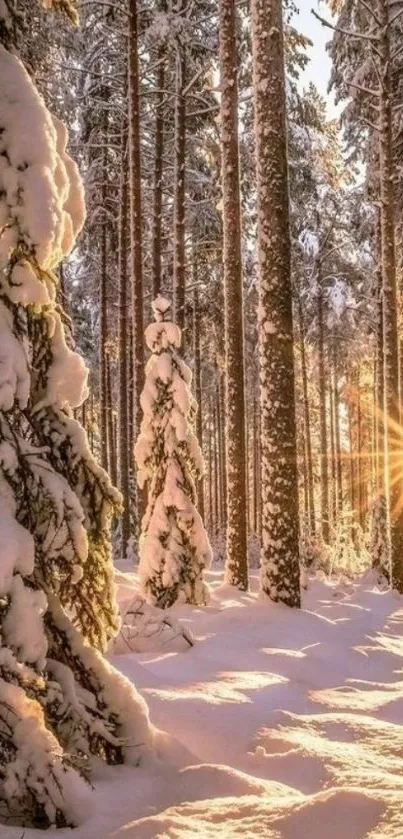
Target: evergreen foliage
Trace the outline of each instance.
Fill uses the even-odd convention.
[[[128,681],[115,672],[102,656],[109,640],[119,629],[109,535],[111,515],[119,510],[120,497],[90,452],[85,432],[71,412],[87,397],[87,369],[73,348],[69,321],[57,302],[57,266],[72,248],[84,221],[83,190],[77,167],[66,151],[67,133],[62,123],[50,114],[19,60],[0,46],[0,533],[0,778],[0,818],[40,826],[74,824],[78,817],[76,806],[83,778],[88,776],[90,754],[95,754],[113,764],[138,759],[142,749],[150,743],[151,735],[145,706]]]
[[[211,563],[211,550],[208,537],[197,509],[196,482],[204,472],[203,458],[193,428],[196,406],[190,390],[191,371],[178,354],[182,337],[179,328],[169,320],[170,302],[159,296],[153,303],[155,322],[147,327],[145,335],[146,343],[152,354],[146,366],[146,378],[141,400],[143,418],[135,452],[138,468],[138,478],[141,488],[148,481],[148,505],[142,524],[139,573],[143,589],[149,601],[165,609],[177,601],[203,605],[208,601],[208,589],[203,580],[203,571]]]

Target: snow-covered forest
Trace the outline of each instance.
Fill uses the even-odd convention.
[[[4,839],[75,837],[79,839],[237,839],[403,839],[403,166],[403,0],[318,0],[309,15],[327,36],[333,109],[313,82],[303,83],[312,47],[298,0],[0,0],[0,836]]]

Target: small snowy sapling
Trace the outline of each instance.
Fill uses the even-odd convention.
[[[141,398],[143,418],[135,450],[140,486],[148,485],[148,505],[142,524],[139,571],[142,588],[148,601],[164,609],[177,601],[203,605],[208,601],[208,591],[203,579],[203,570],[210,565],[212,554],[208,538],[201,517],[196,508],[196,482],[204,472],[203,458],[193,428],[196,406],[190,390],[192,372],[178,354],[181,341],[180,329],[169,320],[170,302],[159,296],[152,305],[156,322],[148,326],[145,333],[146,343],[152,354],[146,366],[146,379]]]

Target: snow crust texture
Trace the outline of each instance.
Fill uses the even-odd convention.
[[[94,814],[74,832],[75,839],[187,839],[196,835],[209,839],[305,839],[400,839],[403,834],[402,792],[403,764],[403,687],[400,668],[403,648],[403,597],[379,589],[372,572],[353,583],[310,579],[299,612],[271,602],[259,595],[257,574],[252,573],[249,594],[222,584],[222,572],[209,572],[211,599],[206,609],[181,604],[166,612],[192,631],[197,643],[186,651],[118,655],[114,662],[140,687],[156,723],[167,733],[159,736],[158,746],[163,763],[151,760],[135,771],[127,767],[103,771],[96,781]],[[139,585],[133,574],[120,573],[119,586],[125,604]],[[8,829],[1,839],[21,839],[17,830]],[[27,831],[25,839],[40,839],[37,831]],[[48,839],[68,834],[50,831]]]

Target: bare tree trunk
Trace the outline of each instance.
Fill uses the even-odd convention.
[[[216,537],[219,533],[220,529],[220,514],[219,491],[219,445],[218,422],[218,405],[217,390],[214,395],[213,406],[213,440],[214,462],[214,530]]]
[[[365,522],[364,480],[364,464],[363,460],[364,456],[363,447],[362,410],[361,403],[360,374],[359,370],[356,379],[356,385],[357,419],[357,439],[356,452],[355,452],[357,460],[357,485],[358,507],[358,522],[363,529]]]
[[[213,497],[213,458],[212,435],[212,403],[210,399],[208,415],[207,428],[208,450],[208,491],[209,513],[209,525],[210,537],[212,537],[214,533]]]
[[[107,368],[106,347],[108,334],[107,315],[107,250],[106,217],[104,213],[101,218],[101,263],[99,297],[99,387],[100,421],[101,464],[104,469],[108,470],[107,407]],[[102,205],[103,209],[106,203],[107,187],[107,146],[105,141],[102,160],[102,184],[101,189]]]
[[[332,488],[331,495],[332,504],[331,502],[332,525],[334,528],[337,517],[337,479],[336,456],[335,427],[334,404],[334,394],[332,378],[332,370],[330,370],[329,387],[329,392],[330,436],[331,465]]]
[[[113,402],[112,393],[111,370],[111,361],[109,353],[106,357],[106,400],[107,422],[108,461],[108,468],[113,485],[116,486],[117,480],[117,464],[115,442],[113,423]]]
[[[164,136],[164,97],[166,49],[163,44],[158,51],[158,63],[156,83],[157,91],[155,98],[156,115],[155,120],[155,150],[154,173],[153,204],[152,256],[153,300],[159,295],[161,290],[162,268],[162,200]]]
[[[236,28],[236,0],[219,0],[220,29],[221,151],[222,155],[221,168],[223,199],[223,254],[225,314],[226,400],[225,407],[226,429],[226,502],[227,510],[226,581],[245,591],[248,585],[247,543],[247,512],[246,489],[247,484],[244,373],[243,277],[238,135],[238,89],[237,76],[238,70]]]
[[[325,543],[329,543],[329,488],[328,465],[328,450],[327,435],[326,412],[326,385],[324,351],[324,324],[323,301],[323,291],[319,274],[318,280],[319,284],[319,290],[317,298],[318,340],[319,409],[320,419],[320,451],[321,473],[321,520],[322,535]]]
[[[224,529],[225,511],[224,483],[223,466],[224,461],[223,452],[223,444],[225,445],[224,435],[222,433],[222,421],[223,423],[221,408],[220,382],[218,378],[216,390],[216,402],[217,424],[218,459],[219,485],[219,504],[220,526],[220,530]]]
[[[223,374],[221,374],[218,380],[220,412],[220,435],[221,457],[222,492],[222,521],[223,529],[227,529],[228,522],[227,487],[227,468],[226,445],[226,433],[225,410],[225,378]]]
[[[352,510],[356,511],[357,500],[356,499],[356,489],[355,466],[354,451],[355,453],[354,440],[354,435],[353,406],[351,400],[348,401],[348,421],[349,443],[349,454],[350,476],[350,501]]]
[[[129,171],[130,193],[130,240],[132,299],[132,325],[134,364],[134,437],[138,435],[141,422],[140,396],[144,383],[144,339],[143,294],[142,237],[141,155],[140,146],[140,111],[138,45],[138,21],[137,0],[129,0],[128,76],[129,110]],[[145,492],[137,490],[137,520],[139,524],[145,506]]]
[[[126,146],[124,142],[122,150],[119,228],[119,320],[118,331],[119,353],[119,407],[118,430],[118,485],[123,497],[123,511],[121,525],[121,554],[122,558],[126,557],[128,543],[130,536],[130,447],[128,367],[129,356],[128,301],[127,254],[127,228],[128,206],[126,160]]]
[[[252,421],[253,427],[253,460],[252,464],[253,474],[253,479],[252,483],[253,491],[253,532],[254,536],[258,536],[258,508],[259,504],[258,500],[259,480],[259,430],[257,404],[256,396],[254,391],[253,396]]]
[[[186,97],[185,93],[186,79],[186,47],[182,44],[178,44],[176,65],[175,116],[175,150],[174,173],[174,301],[175,321],[183,332],[182,342],[185,347],[185,295],[186,281],[185,224],[185,194],[186,136]],[[185,0],[177,0],[177,14],[182,15],[185,7]]]
[[[336,361],[334,356],[334,362],[333,366],[334,374],[334,399],[335,421],[336,456],[337,478],[337,509],[339,515],[342,512],[343,506],[343,485],[342,462],[341,443],[340,420],[340,410],[339,387]]]
[[[309,513],[309,529],[311,534],[315,534],[315,513],[314,490],[313,465],[310,415],[308,389],[308,379],[305,340],[305,327],[302,307],[300,295],[298,293],[298,311],[300,342],[301,366],[303,401],[305,442],[306,450],[307,486],[307,494]]]
[[[261,442],[262,438],[262,429],[260,409],[260,401],[258,405],[257,432],[257,484],[258,488],[257,497],[257,535],[261,543],[263,530],[262,515],[262,492],[261,488],[262,466],[262,446]]]
[[[386,0],[380,0],[378,7],[380,25],[378,46],[380,57],[379,64],[381,76],[379,106],[379,154],[380,176],[381,226],[384,334],[385,406],[387,421],[385,432],[387,437],[391,551],[392,569],[392,585],[403,594],[403,506],[401,502],[403,488],[400,473],[402,438],[399,428],[399,351],[397,321],[397,296],[394,189],[394,173],[392,139],[392,114],[391,95],[392,91],[390,53],[389,4]]]
[[[90,421],[89,436],[89,440],[91,451],[94,455],[94,399],[93,390],[91,389],[89,398],[90,406]]]
[[[300,606],[299,565],[299,516],[294,377],[292,304],[286,123],[285,112],[285,81],[282,6],[281,0],[251,0],[253,67],[258,204],[259,276],[259,327],[262,470],[262,523],[261,582],[263,591],[273,599],[294,606]]]
[[[200,323],[199,300],[197,282],[197,260],[194,255],[194,270],[193,317],[193,345],[194,367],[194,386],[195,398],[197,403],[196,426],[196,433],[201,452],[203,449],[202,401],[201,372],[200,341]],[[198,484],[198,509],[203,520],[205,513],[204,504],[204,478],[202,477]]]

